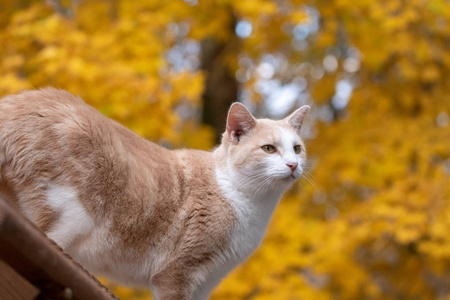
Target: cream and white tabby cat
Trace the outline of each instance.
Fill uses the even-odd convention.
[[[261,242],[272,214],[281,196],[302,174],[305,161],[305,148],[299,134],[308,106],[303,106],[284,120],[255,119],[243,105],[236,103],[231,106],[221,144],[212,152],[193,150],[168,150],[142,138],[65,91],[49,88],[5,97],[0,100],[0,194],[11,200],[27,217],[92,273],[101,274],[125,284],[150,287],[157,300],[207,299],[212,290],[230,270],[246,259]]]

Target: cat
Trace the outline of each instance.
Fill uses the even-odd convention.
[[[9,200],[54,241],[92,273],[103,275],[124,284],[149,287],[157,300],[205,300],[226,274],[243,261],[260,245],[275,207],[282,195],[302,174],[306,159],[305,147],[300,135],[302,124],[309,107],[304,105],[283,120],[255,119],[243,104],[235,103],[229,109],[226,126],[220,145],[211,152],[184,149],[169,150],[142,138],[130,130],[110,119],[68,92],[52,88],[40,89],[0,98],[0,194]]]

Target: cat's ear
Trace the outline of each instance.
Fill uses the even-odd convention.
[[[285,119],[290,124],[288,125],[292,126],[295,130],[300,131],[304,119],[306,115],[310,108],[308,105],[304,105],[295,111]]]
[[[227,119],[226,130],[228,136],[230,140],[236,143],[240,140],[241,136],[244,135],[253,129],[256,125],[256,120],[244,105],[240,103],[236,102],[231,105],[229,110]]]

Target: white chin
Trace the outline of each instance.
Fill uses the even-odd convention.
[[[296,181],[297,180],[302,176],[302,173],[298,174],[291,174],[290,177],[291,179]]]
[[[291,175],[288,175],[282,178],[283,181],[287,183],[291,183],[297,180],[299,177],[294,174],[289,174]]]

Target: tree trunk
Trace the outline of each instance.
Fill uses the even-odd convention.
[[[203,96],[203,112],[202,119],[203,123],[211,126],[214,130],[216,134],[214,142],[219,143],[226,126],[226,118],[229,107],[233,102],[237,101],[239,85],[234,76],[234,71],[230,69],[226,62],[226,57],[229,52],[237,52],[239,42],[237,36],[233,36],[227,43],[218,41],[213,38],[209,38],[202,41],[201,45],[202,49],[202,54],[201,67],[206,73],[205,90]],[[234,33],[234,24],[233,31]]]

